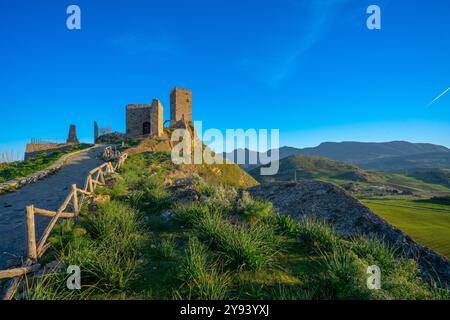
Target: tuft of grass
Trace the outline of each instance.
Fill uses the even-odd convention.
[[[164,259],[169,259],[169,260],[173,259],[177,256],[176,243],[174,236],[170,236],[157,241],[155,244],[156,249],[159,256]]]
[[[298,236],[301,242],[305,247],[310,248],[318,252],[323,251],[332,251],[336,245],[338,241],[338,237],[334,230],[328,225],[324,222],[309,218],[302,218],[298,225]]]
[[[246,220],[256,220],[262,218],[266,218],[273,215],[273,207],[272,202],[255,200],[249,196],[245,196],[238,201],[238,210]]]
[[[122,200],[126,198],[129,192],[128,186],[127,185],[124,179],[120,176],[115,176],[114,183],[115,184],[111,187],[106,187],[100,186],[95,189],[95,194],[100,195],[102,194],[111,196],[112,199],[117,200]]]
[[[179,206],[175,208],[175,216],[178,221],[182,223],[188,227],[192,227],[197,224],[197,222],[202,220],[205,216],[209,214],[210,209],[207,205],[202,204],[195,202],[189,206]]]
[[[395,257],[396,249],[392,246],[379,239],[375,238],[370,238],[361,236],[351,239],[349,247],[360,257],[364,259],[370,265],[376,265],[385,270],[390,270],[395,269],[398,264]]]
[[[169,192],[165,189],[161,187],[155,188],[147,188],[143,190],[141,194],[139,194],[139,199],[138,203],[134,198],[134,201],[142,211],[150,211],[153,213],[158,213],[162,211],[171,207],[173,203],[173,200]]]
[[[22,299],[27,300],[36,300],[40,301],[47,300],[86,300],[93,295],[95,288],[94,286],[82,286],[82,290],[68,290],[66,283],[69,276],[63,273],[52,271],[37,279],[31,279],[26,276],[24,283],[24,290]]]
[[[56,244],[59,260],[63,270],[70,265],[76,265],[80,267],[82,274],[82,290],[75,296],[68,293],[61,285],[62,280],[65,286],[64,274],[40,279],[34,283],[30,298],[45,299],[90,299],[98,296],[105,298],[111,295],[122,295],[128,290],[130,282],[136,277],[136,270],[139,253],[143,247],[142,228],[139,213],[134,209],[121,202],[114,201],[99,205],[98,210],[87,215],[80,219],[79,223],[67,222],[58,226],[51,239],[52,243]]]
[[[290,236],[297,236],[297,235],[299,231],[299,226],[290,216],[284,215],[277,215],[276,218],[276,223],[279,231],[283,234]]]
[[[191,238],[185,251],[185,260],[182,268],[181,277],[184,283],[187,288],[188,294],[191,299],[208,300],[222,300],[227,298],[230,284],[230,276],[226,273],[221,273],[216,264],[209,263],[209,259],[206,247],[195,238]]]
[[[261,223],[248,226],[244,225],[234,225],[224,219],[219,212],[201,211],[204,214],[201,219],[195,219],[194,231],[200,239],[219,252],[226,260],[226,265],[232,268],[251,270],[257,270],[262,268],[270,263],[275,252],[274,230],[267,225]]]

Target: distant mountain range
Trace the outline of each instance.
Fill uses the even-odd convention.
[[[391,172],[396,172],[403,171],[407,169],[440,168],[450,168],[450,149],[443,146],[426,143],[414,143],[403,141],[394,141],[385,143],[359,142],[325,142],[316,147],[308,148],[283,147],[279,149],[280,160],[293,155],[298,155],[317,156],[348,163],[366,169]],[[247,162],[250,156],[257,156],[259,160],[259,154],[254,151],[244,149]],[[259,165],[241,165],[245,169],[250,170]],[[229,159],[233,153],[223,155]],[[237,155],[238,150],[235,150],[233,155]]]

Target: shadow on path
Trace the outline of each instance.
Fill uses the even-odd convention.
[[[104,162],[98,157],[104,147],[97,147],[77,154],[69,158],[67,164],[55,174],[48,177],[33,184],[27,185],[12,193],[8,193],[0,196],[0,270],[7,268],[12,259],[24,256],[26,252],[26,240],[25,207],[32,204],[39,208],[56,211],[68,195],[72,184],[76,184],[80,187],[84,186],[85,180],[89,171]],[[37,242],[51,218],[46,217],[36,216],[36,236]]]

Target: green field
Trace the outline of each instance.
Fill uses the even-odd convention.
[[[409,235],[418,242],[449,258],[450,258],[450,212],[443,212],[433,211],[426,208],[437,209],[450,210],[450,206],[446,205],[432,204],[422,201],[404,201],[382,200],[362,200],[361,202],[383,218]],[[419,209],[403,207],[397,205],[412,206],[418,206],[425,208]]]

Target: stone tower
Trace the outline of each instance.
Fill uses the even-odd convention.
[[[148,135],[151,133],[151,104],[129,104],[126,108],[126,133],[128,137],[135,137],[139,136]]]
[[[76,130],[76,126],[72,124],[69,129],[69,135],[66,143],[69,144],[79,144],[79,142],[77,138]]]
[[[178,87],[175,87],[170,94],[170,122],[171,126],[176,125],[178,122],[183,121],[188,123],[192,122],[192,93],[190,90]]]
[[[150,124],[151,135],[153,136],[157,136],[159,137],[163,135],[164,128],[163,127],[163,107],[160,101],[156,99],[155,98],[152,102],[151,111],[151,117]]]
[[[94,121],[94,143],[98,143],[97,142],[99,135],[99,129],[98,125],[96,121]]]

